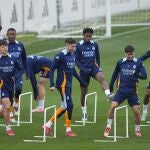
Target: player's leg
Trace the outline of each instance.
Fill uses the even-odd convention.
[[[8,91],[9,93],[9,98],[11,105],[9,109],[10,122],[11,121],[13,123],[16,121],[13,113],[13,106],[14,100],[13,102],[14,94],[14,90],[12,86],[12,90]]]
[[[14,136],[13,130],[11,129],[10,122],[9,112],[11,104],[9,97],[9,93],[6,91],[2,91],[1,104],[2,102],[3,108],[3,115],[2,113],[5,122],[6,124],[6,131],[7,135]]]
[[[114,112],[115,108],[117,108],[119,105],[120,104],[124,101],[126,97],[125,96],[124,94],[117,91],[117,93],[116,93],[114,98],[111,103],[108,113],[107,123],[104,133],[104,137],[105,137],[109,136],[112,124],[114,116]]]
[[[82,121],[83,119],[87,120],[88,115],[87,114],[87,104],[85,104],[85,96],[88,92],[88,86],[87,86],[80,84],[80,89],[81,93],[80,100],[81,104],[82,116]],[[80,76],[87,84],[88,85],[89,85],[90,79],[90,75],[84,74],[81,70],[80,72]],[[85,117],[84,119],[84,115],[85,113]]]
[[[101,69],[101,67],[100,69],[97,65],[93,65],[92,70],[91,72],[93,77],[99,82],[101,88],[105,93],[105,94],[108,98],[112,100],[112,98],[115,96],[111,94],[110,95],[110,91],[108,86],[104,78],[104,75]]]
[[[3,105],[1,101],[0,102],[0,117],[3,117]]]
[[[61,98],[61,105],[56,111],[56,118],[58,118],[64,114],[66,110],[67,107],[65,95],[65,88],[59,88],[58,91],[60,92]],[[52,134],[51,128],[55,119],[55,115],[51,116],[53,117],[50,117],[49,121],[45,124],[47,125],[44,125],[45,130],[47,135]]]
[[[70,137],[75,136],[77,135],[72,131],[71,127],[72,113],[73,109],[73,105],[71,93],[71,88],[65,88],[65,96],[67,107],[65,114],[66,129],[66,136],[72,136]]]
[[[140,126],[141,121],[140,108],[140,104],[138,96],[135,94],[131,95],[133,96],[129,96],[128,101],[128,102],[131,107],[134,114],[135,124],[135,135],[138,136],[142,136]]]
[[[135,132],[136,136],[142,136],[140,126],[141,121],[140,110],[140,105],[134,105],[133,107],[132,105],[133,114],[134,112],[135,124]]]
[[[11,112],[13,109],[14,108],[15,115],[18,115],[18,107],[19,97],[22,92],[23,80],[22,78],[24,71],[22,70],[18,72],[17,73],[15,76],[15,96],[13,106],[14,107],[10,109],[12,109]]]
[[[143,111],[141,119],[141,121],[146,121],[146,119],[148,112],[148,105],[150,98],[150,81],[147,86],[147,88],[144,96],[143,107]]]
[[[48,78],[46,78],[40,77],[38,83],[38,100],[37,98],[38,103],[38,107],[31,112],[44,112],[44,106],[45,100],[44,102],[45,99],[46,91],[45,87],[48,80]]]

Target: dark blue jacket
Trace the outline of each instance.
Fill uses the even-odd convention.
[[[27,57],[27,75],[30,79],[31,84],[34,92],[34,98],[37,99],[38,94],[36,75],[35,77],[36,73],[37,74],[44,69],[44,70],[48,71],[49,75],[49,80],[50,78],[50,72],[49,74],[52,64],[53,64],[53,60],[49,58],[41,56],[31,56]]]
[[[21,69],[20,65],[16,60],[15,58],[10,55],[6,55],[8,56],[0,56],[0,78],[1,82],[2,86],[1,84],[1,89],[4,89],[9,91],[13,91],[14,85],[14,80],[13,78],[17,71],[19,71]]]
[[[118,61],[115,69],[112,76],[111,81],[109,87],[110,85],[110,89],[111,93],[113,91],[113,87],[116,79],[118,78],[118,90],[129,93],[137,93],[137,89],[138,79],[145,79],[147,78],[147,74],[145,68],[143,64],[139,59],[135,58],[132,60],[128,60],[125,58],[122,59]]]
[[[56,55],[54,58],[54,62],[50,72],[52,80],[53,80],[54,71],[57,69],[57,73],[56,86],[58,88],[62,87],[63,88],[72,87],[72,80],[74,75],[78,81],[86,85],[86,84],[79,76],[75,70],[75,57],[74,53],[67,52],[67,50],[65,49],[63,50],[57,54]],[[54,81],[52,82],[51,83],[50,87],[54,87],[55,85],[54,86]]]
[[[24,68],[25,72],[27,68],[26,67],[26,53],[23,43],[16,41],[14,42],[9,42],[8,47],[8,51],[11,56],[15,57],[19,64],[20,62],[21,65],[23,70]]]
[[[93,41],[87,42],[86,42],[83,40],[82,40],[78,42],[76,46],[76,52],[75,50],[76,60],[76,64],[80,69],[81,70],[86,73],[86,70],[87,72],[89,68],[90,69],[95,63],[99,65],[97,66],[100,66],[100,60],[99,49],[98,44]]]

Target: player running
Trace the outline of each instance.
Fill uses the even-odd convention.
[[[87,120],[87,107],[83,107],[85,106],[85,96],[87,93],[90,80],[91,77],[98,81],[103,91],[105,91],[106,96],[110,99],[113,95],[110,94],[110,91],[108,86],[104,79],[104,75],[100,67],[100,63],[99,48],[97,43],[93,41],[92,40],[92,36],[94,32],[92,28],[86,28],[84,29],[83,30],[83,40],[82,40],[77,43],[76,50],[75,55],[76,53],[76,65],[79,67],[80,71],[80,76],[87,84],[87,86],[80,84],[81,93],[81,97],[80,97],[82,113],[83,113],[82,120],[84,119],[84,113],[85,115],[85,120]]]
[[[23,43],[22,43],[18,41],[16,41],[16,30],[14,28],[10,28],[7,30],[8,46],[8,50],[9,54],[13,56],[17,59],[18,63],[20,63],[22,69],[18,72],[17,73],[15,76],[15,96],[14,109],[16,116],[18,113],[18,105],[19,95],[20,95],[22,91],[23,81],[22,77],[25,69],[26,72],[26,53]],[[12,112],[13,108],[11,108],[10,113],[10,118],[12,122],[15,122],[15,119]]]
[[[57,70],[57,74],[56,87],[58,90],[61,96],[61,107],[57,109],[56,114],[57,117],[59,117],[63,114],[65,113],[66,127],[66,136],[76,136],[76,134],[72,131],[71,126],[72,113],[73,109],[72,94],[72,81],[73,75],[81,82],[83,82],[82,81],[76,73],[75,70],[75,57],[74,52],[76,44],[76,42],[74,39],[70,38],[67,38],[65,42],[65,49],[60,52],[55,56],[53,65],[51,69],[51,76],[53,79],[53,74],[56,68]],[[46,124],[45,126],[46,134],[51,134],[51,127],[54,121],[54,114]],[[49,90],[53,90],[54,84],[55,83],[51,82],[51,89]],[[83,85],[84,83],[84,82],[82,83]]]
[[[148,105],[150,98],[150,80],[148,84],[147,82],[146,92],[144,97],[143,106],[143,111],[141,119],[141,121],[146,121],[146,118],[148,113],[147,108],[148,110]],[[150,58],[150,50],[148,50],[145,54],[138,58],[142,61],[144,61],[149,58]]]
[[[28,67],[27,71],[28,76],[30,79],[31,84],[33,89],[34,95],[34,99],[37,100],[38,100],[38,106],[37,108],[32,111],[34,112],[43,112],[44,110],[44,101],[46,93],[45,88],[46,82],[47,84],[48,79],[50,79],[50,69],[52,65],[53,61],[52,59],[46,57],[40,56],[31,56],[27,57],[27,69]],[[37,83],[36,77],[35,75],[41,72],[41,75],[38,81]]]
[[[8,48],[7,41],[5,40],[0,40],[0,105],[0,112],[1,112],[6,124],[6,134],[10,136],[14,136],[15,135],[12,129],[11,130],[10,122],[9,111],[11,104],[12,100],[13,102],[14,90],[14,76],[18,68],[18,70],[20,69],[20,65],[18,63],[12,56],[8,55]]]
[[[126,99],[127,99],[129,104],[133,111],[135,119],[135,135],[138,136],[142,136],[141,130],[140,127],[141,118],[140,115],[140,104],[138,96],[137,86],[138,82],[138,79],[145,79],[147,78],[147,74],[145,68],[143,64],[139,59],[135,58],[134,57],[134,47],[130,45],[126,47],[125,48],[125,55],[126,57],[118,61],[115,69],[111,79],[110,86],[110,91],[112,92],[115,81],[117,78],[118,76],[118,88],[116,93],[111,103],[111,105],[108,112],[108,116],[106,130],[105,128],[104,135],[105,137],[109,136],[113,119],[114,115],[114,110]]]

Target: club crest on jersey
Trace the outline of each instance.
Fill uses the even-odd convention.
[[[59,56],[54,57],[57,59],[59,59]]]
[[[136,69],[136,65],[133,65],[133,69]]]
[[[92,50],[95,50],[95,47],[93,45]]]
[[[21,51],[21,47],[18,47],[18,51]]]

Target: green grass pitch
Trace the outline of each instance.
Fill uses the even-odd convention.
[[[134,149],[139,150],[143,149],[145,150],[149,149],[150,145],[150,127],[142,127],[143,136],[139,138],[135,137],[134,132],[134,123],[133,114],[129,108],[129,139],[120,139],[115,143],[94,143],[94,139],[103,139],[103,132],[105,127],[108,109],[109,105],[104,94],[95,80],[91,80],[91,83],[89,87],[89,92],[97,91],[98,95],[97,118],[97,124],[88,124],[84,127],[71,127],[76,132],[78,136],[70,138],[65,136],[64,117],[62,116],[57,122],[57,139],[47,139],[47,143],[26,143],[22,141],[25,139],[33,139],[34,135],[42,135],[43,114],[33,114],[33,124],[23,124],[19,127],[13,127],[16,137],[8,137],[5,133],[5,128],[0,126],[0,149],[7,150],[25,150],[30,149],[45,150],[43,149],[57,150],[61,149],[62,150],[68,149],[75,150],[92,150],[96,149],[107,150],[107,149],[114,150],[132,150]],[[125,46],[129,44],[133,44],[136,49],[136,56],[139,56],[145,52],[150,46],[150,28],[144,28],[144,30],[129,33],[103,40],[98,41],[101,48],[101,67],[105,75],[105,80],[109,83],[113,70],[118,59],[124,57],[123,51]],[[34,34],[31,36],[18,36],[18,39],[24,42],[27,50],[27,54],[33,54],[46,51],[55,49],[64,46],[64,40],[60,39],[38,39]],[[74,78],[73,85],[73,91],[72,95],[74,104],[73,118],[73,122],[81,118],[81,113],[79,97],[80,99],[80,91],[79,84]],[[56,104],[59,108],[60,102],[60,96],[56,90],[53,94],[49,90],[49,84],[47,84],[46,102],[46,106],[50,106]],[[118,113],[117,122],[117,134],[121,135],[125,135],[125,114],[123,110]],[[148,77],[147,81],[140,81],[139,86],[139,95],[142,105],[142,101],[145,91],[146,85],[150,78],[150,64],[148,59],[145,63],[148,73]],[[24,96],[23,100],[22,115],[21,117],[25,119],[29,117],[28,109],[29,105],[29,98]],[[88,103],[89,119],[92,119],[93,105],[93,97],[91,97]],[[27,92],[32,90],[29,81],[24,80],[24,85],[23,92]],[[50,52],[43,55],[50,57],[53,57],[56,52]],[[38,104],[34,101],[34,107]],[[119,32],[126,30],[122,28]],[[150,114],[148,118],[150,121]],[[0,122],[3,122],[1,118]],[[133,31],[133,28],[130,30]],[[51,115],[51,112],[48,113]]]

